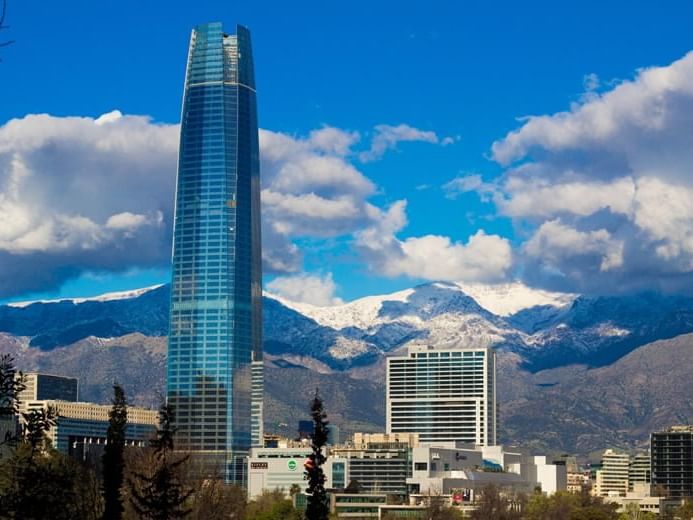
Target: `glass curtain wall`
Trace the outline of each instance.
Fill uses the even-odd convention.
[[[195,28],[191,35],[182,111],[173,247],[171,305],[167,383],[168,400],[176,414],[177,448],[192,452],[202,470],[224,475],[228,482],[244,482],[244,459],[251,445],[251,362],[262,359],[261,338],[261,275],[259,155],[256,97],[250,32],[239,25],[235,35],[225,34],[221,23],[209,23]]]

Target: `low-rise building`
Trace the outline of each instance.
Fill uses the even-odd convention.
[[[378,494],[360,493],[356,494],[348,493],[337,493],[330,493],[330,513],[336,515],[339,519],[362,520],[378,519],[380,516],[380,507],[387,504],[387,494]]]
[[[356,481],[363,492],[370,493],[381,493],[401,496],[405,496],[407,492],[407,479],[411,474],[411,449],[418,444],[418,435],[398,433],[392,434],[366,434],[356,433],[347,445],[330,448],[330,455],[347,460],[349,482]]]
[[[589,471],[574,471],[576,472],[567,471],[567,491],[579,494],[585,489],[589,488],[591,484],[591,475]]]
[[[416,519],[426,520],[427,505],[423,504],[395,504],[391,505],[383,505],[378,508],[378,514],[377,518],[382,520],[385,519],[391,520],[400,518],[409,520]]]
[[[266,491],[282,490],[288,497],[293,486],[298,486],[301,491],[305,491],[307,484],[304,478],[304,463],[312,452],[311,447],[297,446],[295,447],[263,448],[252,448],[248,462],[248,496],[251,500]],[[344,489],[348,483],[348,469],[346,460],[335,456],[329,456],[323,467],[326,478],[325,488],[331,488]]]
[[[606,497],[605,500],[619,505],[617,512],[626,512],[631,504],[635,504],[640,511],[652,513],[657,516],[664,511],[675,508],[680,505],[680,501],[676,499],[671,499],[661,496],[652,496],[649,484],[641,483],[635,483],[632,490],[627,492],[625,496],[611,497]]]
[[[460,498],[451,502],[474,502],[475,494],[489,484],[495,484],[503,488],[519,492],[532,492],[538,487],[550,494],[567,489],[566,468],[564,464],[549,464],[545,456],[534,456],[518,451],[505,450],[502,446],[474,446],[460,443],[456,445],[434,446],[419,446],[412,449],[412,475],[407,481],[409,492],[415,494],[452,496]]]
[[[113,406],[90,403],[53,400],[24,401],[23,406],[27,411],[52,408],[57,412],[56,424],[47,431],[47,436],[51,441],[54,448],[67,455],[82,459],[86,458],[89,452],[98,457],[100,449],[106,442],[110,411]],[[154,437],[159,422],[158,411],[129,406],[127,412],[126,445],[145,446],[150,439]]]

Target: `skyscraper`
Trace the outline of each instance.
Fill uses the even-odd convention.
[[[238,25],[235,36],[225,33],[220,22],[197,26],[192,32],[186,73],[182,113],[174,229],[170,326],[167,383],[168,402],[176,409],[177,448],[191,451],[203,469],[223,472],[228,482],[243,482],[244,459],[251,445],[251,409],[261,410],[262,406],[250,406],[253,399],[251,365],[262,360],[260,206],[259,150],[255,85],[250,32]]]
[[[469,348],[455,346],[449,347],[411,346],[408,350],[407,356],[387,358],[386,419],[387,434],[405,432],[418,433],[421,442],[460,441],[486,446],[495,444],[497,424],[495,377],[495,352],[489,347]]]
[[[651,455],[651,484],[655,490],[665,492],[668,497],[677,499],[686,498],[693,498],[693,426],[689,425],[673,426],[666,430],[652,433],[650,441]]]

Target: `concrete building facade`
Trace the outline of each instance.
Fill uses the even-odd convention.
[[[619,453],[611,449],[607,449],[602,456],[601,469],[597,470],[594,491],[595,496],[608,497],[615,497],[619,496],[624,497],[628,491],[629,487],[629,478],[630,456],[626,453]]]
[[[32,401],[55,400],[73,402],[78,401],[79,395],[79,383],[78,378],[33,372],[24,373],[25,379],[25,389],[19,393],[18,397],[20,406],[20,411],[26,411],[26,407],[25,403]]]
[[[44,400],[40,401],[29,401],[24,404],[28,410],[53,408],[57,413],[56,425],[48,430],[47,437],[51,440],[53,447],[64,454],[84,459],[93,446],[105,445],[107,436],[110,405],[103,405],[90,403],[53,400]],[[126,431],[126,445],[145,446],[151,438],[155,435],[159,420],[157,411],[129,406],[127,412],[128,421]]]
[[[649,487],[651,480],[651,458],[650,454],[644,453],[641,453],[631,456],[629,465],[628,478],[628,491],[632,492],[636,487],[641,486]]]
[[[386,415],[386,433],[418,432],[421,442],[453,442],[458,441],[483,445],[494,445],[496,441],[497,420],[495,352],[490,348],[465,348],[457,345],[450,347],[413,346],[409,348],[406,356],[387,358]]]
[[[545,456],[534,456],[523,452],[507,450],[500,446],[473,446],[460,443],[452,443],[444,445],[420,445],[412,450],[413,474],[407,481],[410,494],[439,495],[459,497],[452,502],[473,502],[476,494],[487,485],[492,483],[504,488],[520,492],[532,492],[537,487],[550,494],[567,489],[567,476],[565,464],[550,464]]]
[[[364,434],[356,433],[347,445],[330,448],[330,455],[347,461],[349,482],[356,481],[364,493],[380,493],[403,496],[407,495],[407,479],[411,474],[412,467],[411,460],[411,449],[418,444],[418,434]]]
[[[293,447],[265,448],[252,448],[247,462],[248,486],[248,498],[252,500],[266,491],[282,490],[288,497],[292,486],[297,485],[303,493],[307,487],[307,483],[304,478],[304,463],[312,451],[310,447],[297,446]],[[346,460],[333,456],[328,458],[323,468],[326,478],[325,487],[343,489],[348,483],[348,468]]]

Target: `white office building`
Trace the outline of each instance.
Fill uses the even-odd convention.
[[[282,490],[288,498],[293,485],[299,486],[301,492],[306,492],[307,482],[304,477],[304,463],[312,452],[310,447],[295,447],[263,448],[252,448],[250,456],[247,460],[248,468],[248,498],[251,500],[261,495],[265,491],[273,491]],[[346,459],[332,456],[328,458],[323,467],[326,478],[325,488],[344,488],[348,482],[348,471]]]
[[[251,442],[253,447],[261,447],[263,443],[264,430],[263,425],[264,415],[263,411],[264,407],[264,368],[263,359],[258,360],[254,360],[251,365]]]
[[[495,353],[490,347],[467,348],[456,345],[452,347],[413,346],[409,348],[406,356],[387,358],[387,433],[411,432],[419,434],[420,442],[452,442],[459,441],[483,446],[496,444],[497,416],[496,412]]]
[[[624,497],[629,489],[629,474],[630,456],[626,453],[620,453],[610,449],[607,449],[602,456],[601,469],[596,472],[596,483],[593,491],[595,495],[605,497]]]
[[[411,494],[450,496],[453,503],[474,502],[476,494],[489,484],[495,484],[504,489],[511,489],[517,492],[530,493],[539,486],[546,494],[552,494],[558,491],[565,491],[567,487],[566,465],[549,463],[545,456],[535,456],[525,452],[513,449],[507,450],[502,446],[473,446],[460,443],[442,443],[438,445],[419,446],[412,449],[412,476],[406,479]]]

